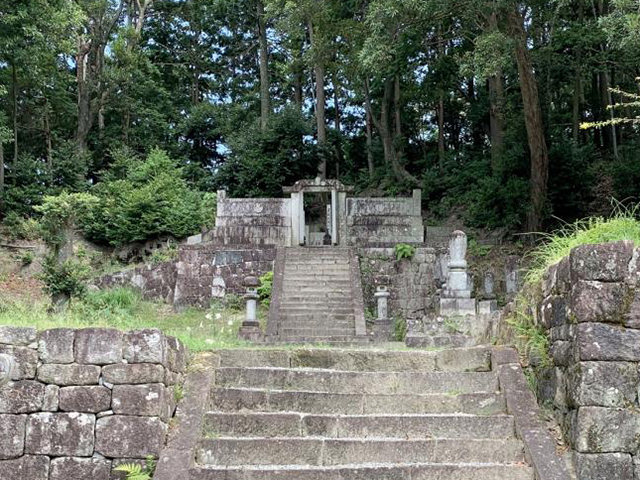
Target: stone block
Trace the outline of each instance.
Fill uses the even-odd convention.
[[[576,472],[579,479],[592,480],[634,480],[634,468],[631,455],[624,453],[613,453],[595,454],[575,453],[575,460]]]
[[[35,381],[29,380],[24,380],[10,383],[0,389],[0,413],[29,413],[41,410],[45,393],[45,385]]]
[[[49,467],[50,461],[48,457],[44,456],[36,456],[26,455],[22,457],[14,460],[0,461],[0,480],[49,480]]]
[[[483,315],[490,315],[498,310],[498,305],[496,300],[484,300],[478,302],[478,314]]]
[[[572,441],[574,449],[582,453],[606,453],[613,452],[636,453],[640,445],[640,414],[627,409],[596,407],[579,407],[572,426]]]
[[[35,379],[36,371],[38,360],[38,355],[36,350],[22,346],[0,345],[0,354],[7,354],[13,356],[15,359],[15,368],[13,372],[12,380]]]
[[[184,373],[187,363],[188,357],[188,353],[183,343],[175,337],[168,336],[166,337],[168,348],[168,368],[175,372]]]
[[[87,385],[98,384],[101,370],[99,366],[89,365],[65,364],[43,364],[38,367],[37,374],[37,379],[44,383],[62,386],[77,385]]]
[[[164,367],[159,364],[115,364],[102,367],[102,373],[104,381],[113,384],[134,384],[157,383],[162,383],[164,378]]]
[[[44,363],[49,363],[68,364],[74,362],[74,348],[75,330],[68,328],[57,328],[41,332],[39,336],[38,347],[40,360]]]
[[[44,399],[42,407],[42,411],[49,412],[54,412],[58,410],[59,406],[59,397],[60,387],[56,385],[47,385],[45,391]]]
[[[570,404],[576,406],[622,407],[635,403],[637,396],[637,391],[640,379],[636,364],[628,362],[579,362],[570,368],[568,372],[568,389]]]
[[[38,454],[56,456],[78,456],[83,457],[92,456],[94,451],[95,414],[74,413],[40,413],[29,415],[27,421],[25,445],[25,451],[30,454]]]
[[[626,329],[620,326],[616,326],[598,323],[583,323],[575,326],[576,342],[576,355],[579,360],[588,361],[592,360],[611,361],[632,361],[636,362],[640,361],[640,331],[630,329]]]
[[[165,364],[167,347],[165,335],[159,329],[144,329],[129,332],[124,335],[124,349],[123,351],[125,360],[130,363],[152,363]]]
[[[633,297],[627,310],[623,315],[623,324],[628,328],[640,329],[640,288],[636,288],[633,293]]]
[[[564,257],[557,265],[556,273],[555,292],[559,295],[563,295],[569,292],[571,288],[571,266],[569,257]]]
[[[570,366],[573,362],[573,358],[574,352],[573,347],[573,343],[569,341],[556,341],[551,345],[550,350],[550,354],[553,361],[554,365],[559,366]]]
[[[31,327],[0,326],[0,344],[6,344],[18,346],[27,346],[36,341],[37,332],[35,328]]]
[[[563,408],[566,404],[566,382],[562,369],[555,367],[547,367],[545,368],[540,368],[539,370],[537,386],[537,398],[542,402],[550,402],[554,405]]]
[[[0,460],[4,460],[17,458],[23,455],[24,451],[24,443],[26,420],[26,415],[10,415],[0,414]]]
[[[59,395],[59,409],[63,411],[74,412],[97,413],[103,411],[109,410],[111,406],[111,390],[103,386],[71,386],[61,388]]]
[[[113,392],[112,408],[115,414],[147,416],[158,416],[167,421],[172,412],[172,390],[168,390],[163,384],[144,384],[142,385],[114,385]]]
[[[547,329],[562,326],[568,323],[567,315],[566,300],[564,296],[553,295],[545,298],[541,303],[539,307],[539,317],[543,326]]]
[[[111,473],[111,461],[101,457],[84,458],[78,457],[62,457],[51,460],[49,480],[109,480]]]
[[[572,316],[578,323],[589,322],[599,322],[622,323],[625,314],[629,308],[629,298],[628,287],[623,283],[606,283],[594,281],[578,281],[573,286],[571,293],[571,312]]]
[[[95,430],[96,452],[108,457],[117,458],[144,458],[149,455],[158,455],[163,445],[167,431],[167,425],[156,417],[141,417],[114,415],[98,419]]]
[[[122,338],[122,333],[116,329],[100,328],[77,329],[74,347],[75,361],[80,364],[107,365],[121,362],[123,357]]]
[[[588,280],[610,282],[623,281],[627,275],[629,263],[632,257],[633,251],[633,243],[628,241],[621,241],[613,243],[592,245],[584,245],[576,247],[571,251],[570,256],[571,277],[574,282],[577,280]]]

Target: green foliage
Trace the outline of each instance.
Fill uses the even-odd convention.
[[[152,480],[157,462],[154,457],[148,456],[145,461],[145,465],[144,466],[132,463],[124,463],[114,468],[113,471],[122,472],[126,474],[126,480]]]
[[[404,342],[407,332],[407,323],[406,319],[401,317],[394,318],[394,336],[395,340],[400,342]]]
[[[542,367],[550,366],[552,362],[549,351],[550,347],[550,341],[543,327],[534,324],[533,319],[530,314],[531,308],[531,302],[527,301],[526,297],[520,295],[517,302],[517,307],[513,317],[507,319],[507,323],[515,330],[517,338],[517,346],[520,353],[531,359],[536,359]]]
[[[119,245],[165,235],[170,235],[180,238],[198,232],[201,226],[210,221],[210,211],[205,213],[205,207],[211,208],[211,196],[206,203],[202,194],[190,188],[182,176],[182,171],[166,153],[156,148],[143,161],[133,157],[124,157],[119,159],[112,172],[106,176],[104,181],[98,184],[93,191],[98,199],[97,205],[82,220],[83,231],[93,241],[114,245]]]
[[[470,238],[468,244],[468,249],[469,255],[477,257],[485,257],[490,253],[492,249],[492,245],[483,245],[479,244],[475,238]]]
[[[231,293],[227,293],[224,298],[223,304],[225,308],[233,312],[240,312],[244,311],[245,306],[245,302],[244,298],[240,295],[235,294]]]
[[[42,228],[45,241],[54,251],[57,251],[67,239],[66,237],[72,234],[73,229],[80,218],[97,205],[98,199],[90,194],[82,193],[70,193],[64,192],[57,196],[45,196],[42,203],[34,209],[42,215],[40,223]]]
[[[8,236],[13,239],[30,240],[35,240],[41,236],[41,227],[38,221],[33,218],[25,218],[20,216],[17,212],[13,211],[8,214],[5,218],[3,224],[6,227]]]
[[[269,307],[272,293],[273,279],[274,272],[272,271],[267,272],[259,278],[260,282],[260,286],[258,288],[258,293],[263,306]]]
[[[34,255],[33,252],[29,251],[25,251],[20,257],[20,261],[23,267],[26,267],[32,264],[34,259]]]
[[[400,243],[402,244],[396,244],[394,249],[396,260],[399,261],[403,259],[412,259],[415,254],[415,249],[412,245],[406,244]]]
[[[568,224],[550,234],[544,235],[544,243],[539,247],[531,252],[532,264],[526,275],[526,283],[535,284],[541,280],[544,273],[550,266],[557,263],[569,254],[573,248],[581,245],[606,243],[627,240],[634,242],[636,246],[640,245],[640,222],[638,218],[638,205],[626,207],[618,205],[610,218],[597,217],[591,217]]]
[[[48,255],[43,263],[43,270],[40,277],[44,284],[45,291],[54,297],[58,295],[63,295],[67,297],[78,297],[83,295],[86,291],[85,281],[89,278],[90,271],[86,263],[71,259],[61,262],[53,255]]]

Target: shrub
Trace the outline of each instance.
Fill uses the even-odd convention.
[[[412,259],[415,254],[415,248],[411,245],[402,243],[395,245],[395,252],[396,260],[401,261],[399,260],[406,259]]]
[[[263,305],[267,307],[270,305],[270,301],[272,293],[273,279],[273,271],[271,271],[266,273],[259,278],[260,282],[260,286],[258,288],[258,292],[261,301]]]
[[[86,291],[85,282],[89,276],[89,269],[85,264],[71,259],[63,262],[58,262],[53,255],[48,255],[43,263],[43,270],[39,277],[45,285],[45,291],[53,297],[63,295],[66,297],[75,297],[82,296]]]
[[[407,332],[407,323],[405,318],[397,317],[394,322],[394,336],[396,341],[404,342]]]
[[[182,238],[199,231],[201,226],[210,221],[211,212],[207,210],[205,218],[205,206],[210,208],[212,204],[211,196],[206,203],[203,194],[190,188],[183,177],[182,171],[172,159],[162,150],[155,149],[143,161],[133,157],[120,158],[117,165],[113,166],[114,171],[123,173],[108,175],[95,187],[94,192],[99,200],[98,205],[82,218],[82,227],[87,237],[94,241],[118,246],[123,244],[166,235]]]
[[[32,264],[34,259],[34,255],[33,252],[29,251],[25,251],[20,257],[20,261],[22,265],[22,266],[26,267]]]
[[[8,236],[13,239],[34,240],[41,236],[41,227],[39,223],[36,219],[22,217],[15,212],[9,212],[5,218],[3,223],[7,230]]]

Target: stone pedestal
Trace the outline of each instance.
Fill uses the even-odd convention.
[[[260,283],[257,277],[253,276],[247,276],[244,280],[244,284],[246,288],[246,293],[244,297],[246,301],[246,314],[238,335],[242,339],[255,342],[262,340],[262,334],[257,317],[257,309],[259,296],[257,292]]]

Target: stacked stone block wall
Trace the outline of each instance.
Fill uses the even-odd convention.
[[[124,461],[137,462],[149,455],[157,456],[164,444],[169,422],[175,410],[176,394],[186,367],[187,353],[181,342],[154,329],[134,331],[123,333],[115,329],[97,328],[79,329],[59,328],[38,332],[33,328],[0,326],[0,352],[14,357],[16,365],[11,381],[0,388],[0,480],[67,480],[73,478],[108,480],[123,477],[111,469]]]
[[[535,306],[534,318],[549,334],[552,366],[538,368],[538,400],[552,407],[574,452],[575,467],[579,480],[611,479],[628,480],[640,480],[640,406],[638,394],[640,383],[640,251],[627,241],[612,244],[579,246],[569,256],[548,270],[543,280],[541,300]]]
[[[177,272],[175,261],[167,261],[161,263],[144,265],[136,268],[102,276],[96,279],[93,284],[99,288],[133,287],[139,290],[145,299],[160,299],[168,303],[173,303]]]
[[[374,317],[376,310],[376,301],[374,295],[377,285],[387,285],[390,292],[388,307],[390,317],[395,318],[399,317],[405,319],[409,324],[417,322],[424,317],[435,313],[435,306],[437,255],[435,249],[418,247],[411,259],[396,260],[394,248],[362,248],[358,249],[364,294],[365,307]]]

